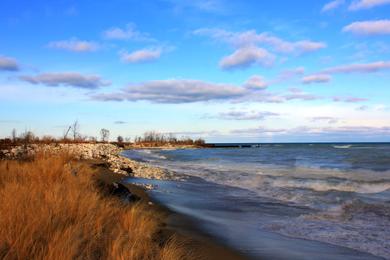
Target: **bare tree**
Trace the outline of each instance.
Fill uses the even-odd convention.
[[[73,140],[75,140],[79,139],[80,135],[79,130],[80,126],[78,122],[78,120],[77,120],[70,126],[70,130],[73,137]]]
[[[63,139],[66,140],[67,140],[68,135],[72,127],[70,125],[65,132],[64,130],[64,134]]]
[[[12,130],[12,139],[13,143],[15,143],[17,139],[17,132],[15,128]]]
[[[33,142],[36,138],[33,132],[31,131],[25,131],[21,136],[21,137],[25,144],[28,144]]]
[[[104,129],[101,129],[100,133],[101,137],[101,141],[103,142],[107,142],[109,139],[110,131],[108,129],[102,128]]]

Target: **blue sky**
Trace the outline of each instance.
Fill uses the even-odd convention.
[[[113,140],[118,134],[131,138],[150,130],[194,137],[202,137],[211,142],[382,141],[390,141],[390,0],[287,1],[185,0],[134,1],[130,0],[95,1],[36,1],[3,0],[0,5],[0,136],[8,137],[14,127],[20,132],[31,130],[40,135],[61,136],[68,125],[78,119],[82,133],[87,136],[97,136],[101,128],[109,129]]]

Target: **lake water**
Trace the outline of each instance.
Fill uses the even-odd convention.
[[[164,150],[159,149],[143,150],[129,150],[122,153],[127,157],[171,170],[182,178],[178,181],[153,181],[137,179],[131,182],[153,183],[157,188],[151,194],[160,202],[177,211],[190,216],[197,221],[203,229],[234,247],[256,258],[275,259],[361,259],[390,258],[390,144],[356,144],[256,144],[243,148],[219,148]]]

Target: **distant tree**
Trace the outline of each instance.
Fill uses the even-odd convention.
[[[177,138],[176,137],[173,133],[169,133],[168,138],[168,142],[171,143],[176,143],[177,142]]]
[[[97,142],[97,138],[93,136],[91,136],[87,139],[91,142]]]
[[[72,127],[73,126],[70,126],[65,129],[67,130],[64,130],[64,132],[63,139],[66,140],[68,139],[68,135]]]
[[[107,142],[109,139],[110,131],[108,129],[102,128],[104,129],[101,129],[100,133],[101,137],[101,141],[103,142]]]
[[[201,138],[196,139],[194,142],[196,145],[202,146],[205,145],[205,140]]]
[[[52,143],[56,141],[56,139],[52,136],[48,135],[44,135],[41,139],[41,142],[46,143]]]
[[[12,130],[12,141],[15,143],[17,139],[17,132],[15,128]]]
[[[70,131],[72,135],[74,141],[80,138],[80,135],[79,130],[80,126],[78,122],[78,120],[76,120],[70,127]]]
[[[119,143],[123,143],[124,139],[123,137],[119,135],[117,138],[117,142]]]
[[[21,135],[21,139],[25,142],[24,143],[28,144],[26,143],[32,143],[36,138],[33,132],[31,131],[26,131]]]
[[[138,136],[137,135],[134,139],[134,143],[140,143],[142,140],[142,138]]]

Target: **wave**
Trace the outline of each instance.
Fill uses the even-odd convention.
[[[331,191],[353,192],[360,193],[378,193],[383,192],[390,189],[390,181],[376,182],[359,182],[355,181],[345,180],[326,179],[319,180],[309,179],[299,179],[287,178],[283,177],[281,178],[273,178],[267,181],[267,184],[280,188],[290,188],[309,189],[320,192]]]
[[[380,172],[369,170],[360,170],[350,171],[334,169],[327,169],[304,167],[285,168],[267,167],[263,167],[258,170],[254,172],[259,175],[280,177],[287,177],[299,179],[337,179],[342,179],[359,182],[381,182],[390,181],[390,170]]]
[[[352,145],[334,145],[333,148],[340,149],[347,149],[352,147]]]
[[[165,156],[157,153],[157,151],[153,150],[145,149],[141,149],[136,152],[143,153],[147,159],[160,159],[165,160],[168,158]]]
[[[372,204],[366,203],[360,200],[352,200],[344,203],[340,206],[327,211],[311,214],[301,216],[297,218],[291,218],[287,220],[276,220],[263,224],[261,228],[288,236],[314,240],[330,243],[368,252],[375,255],[390,259],[390,245],[387,240],[390,236],[390,204]]]
[[[350,220],[360,217],[365,214],[371,215],[373,214],[377,217],[381,217],[390,221],[390,204],[386,203],[368,203],[358,199],[353,199],[355,200],[347,201],[336,207],[331,208],[327,211],[314,214],[311,214],[303,216],[305,219],[320,220],[334,220],[343,221]]]
[[[271,189],[279,190],[282,194],[286,189],[290,189],[300,190],[304,189],[319,192],[337,191],[340,192],[352,192],[366,194],[379,193],[390,189],[390,176],[389,171],[378,173],[369,171],[355,172],[348,172],[337,170],[305,168],[301,167],[292,169],[278,168],[260,167],[250,164],[245,165],[231,164],[226,162],[220,163],[216,163],[211,159],[219,159],[217,158],[209,158],[208,160],[189,162],[165,160],[161,162],[160,166],[166,167],[176,172],[180,172],[189,175],[200,177],[212,182],[247,189],[258,192],[262,195],[265,190],[267,194]],[[160,156],[166,159],[163,155],[153,154],[156,156]]]

